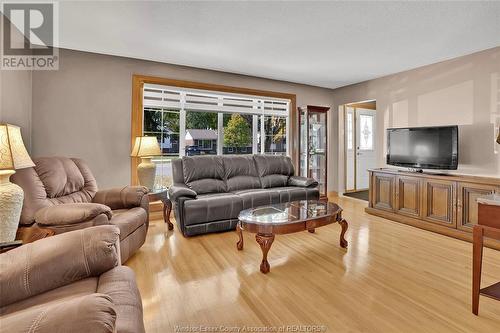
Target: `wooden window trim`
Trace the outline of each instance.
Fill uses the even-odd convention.
[[[144,84],[154,84],[194,89],[217,91],[223,92],[276,98],[289,99],[290,103],[289,115],[291,143],[289,152],[296,170],[298,170],[299,165],[298,142],[298,113],[296,105],[296,95],[293,94],[230,86],[173,79],[133,74],[132,79],[132,107],[130,149],[131,152],[135,137],[142,135],[143,127],[143,96],[142,96]],[[131,185],[138,185],[137,172],[137,166],[141,159],[136,157],[131,157]]]

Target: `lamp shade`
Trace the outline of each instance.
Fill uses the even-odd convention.
[[[35,166],[28,153],[24,145],[19,127],[10,124],[0,123],[0,170],[13,170],[27,168]]]
[[[161,150],[156,137],[141,136],[143,137],[136,137],[135,143],[131,155],[133,157],[139,157],[150,156],[161,155]]]

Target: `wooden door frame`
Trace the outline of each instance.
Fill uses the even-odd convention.
[[[356,158],[357,160],[356,151],[354,154],[354,177],[355,189],[353,190],[347,191],[347,142],[346,137],[347,133],[346,128],[347,124],[346,107],[351,107],[354,109],[353,120],[353,130],[356,134],[356,114],[355,109],[360,108],[369,109],[377,112],[375,99],[371,99],[358,102],[346,103],[338,105],[339,121],[339,127],[338,137],[339,141],[344,143],[338,146],[343,150],[339,151],[338,158],[343,160],[343,170],[339,169],[339,180],[342,179],[344,183],[342,187],[339,185],[339,192],[343,194],[355,192],[364,190],[362,189],[357,189],[356,178],[357,173]],[[376,132],[378,134],[379,129],[377,125]],[[352,145],[356,146],[354,141]]]
[[[287,140],[292,139],[289,148],[289,153],[297,171],[299,166],[298,141],[299,141],[298,134],[299,125],[298,120],[298,111],[296,105],[296,95],[294,94],[246,88],[207,83],[196,82],[135,74],[132,77],[132,107],[130,149],[131,151],[136,137],[142,135],[143,131],[143,90],[144,84],[153,84],[178,87],[193,89],[214,91],[266,97],[281,98],[290,100],[289,114],[290,130]],[[136,170],[139,163],[140,159],[136,157],[131,157],[131,184],[134,185],[138,184],[137,174]]]

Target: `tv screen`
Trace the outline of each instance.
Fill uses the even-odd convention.
[[[407,128],[394,128],[388,129],[388,137],[387,164],[397,166],[427,169],[440,169],[455,170],[458,166],[458,126],[447,126],[445,127],[429,127]]]

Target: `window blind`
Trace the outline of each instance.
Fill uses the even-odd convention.
[[[246,114],[269,115],[275,116],[288,117],[290,101],[285,99],[234,94],[225,94],[218,92],[199,90],[190,90],[173,87],[146,84],[144,87],[143,94],[143,103],[144,107],[157,107],[190,111],[207,112],[237,113]]]

